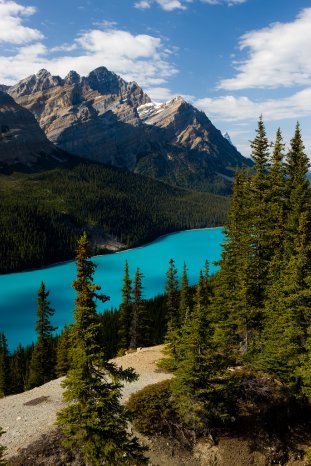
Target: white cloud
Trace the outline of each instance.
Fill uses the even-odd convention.
[[[36,8],[29,6],[26,7],[17,3],[14,1],[0,0],[0,42],[5,42],[13,44],[23,44],[42,39],[43,37],[42,33],[36,29],[31,28],[23,25],[24,19],[32,15],[36,12]]]
[[[196,0],[140,0],[133,5],[139,9],[149,9],[153,3],[158,4],[162,9],[166,11],[183,10],[187,10],[187,4],[194,2]],[[244,3],[249,0],[199,0],[203,3],[211,5],[219,5],[223,4],[225,5],[232,6]]]
[[[228,6],[232,6],[242,4],[247,2],[249,0],[201,0],[201,2],[206,3],[212,5],[227,4]]]
[[[223,96],[215,98],[205,98],[197,100],[195,104],[213,118],[224,121],[253,120],[257,120],[259,115],[262,113],[265,121],[275,121],[285,119],[294,119],[309,116],[311,116],[311,87],[307,88],[288,97],[280,99],[271,99],[257,102],[246,97]]]
[[[140,0],[142,1],[137,2],[134,4],[135,8],[142,9],[148,9],[152,6],[151,5],[150,1],[144,0]]]
[[[142,34],[134,35],[126,31],[109,29],[105,31],[94,29],[79,35],[73,43],[54,48],[50,50],[41,43],[37,43],[24,47],[20,47],[13,56],[0,56],[0,83],[11,84],[28,75],[36,72],[42,68],[47,68],[51,73],[65,76],[71,68],[83,75],[87,74],[93,69],[100,66],[105,66],[109,69],[119,74],[127,80],[134,80],[143,86],[161,86],[171,76],[178,72],[170,62],[167,48],[161,39],[150,35]],[[53,56],[53,52],[68,51],[61,56]],[[74,56],[68,52],[75,49]]]
[[[252,31],[242,36],[239,45],[240,50],[248,50],[248,57],[244,61],[235,64],[238,71],[237,75],[230,79],[225,79],[220,82],[219,88],[229,90],[236,90],[250,88],[274,88],[282,86],[306,85],[311,83],[311,56],[310,52],[311,34],[311,8],[305,8],[293,22],[285,23],[275,23],[266,28],[256,31]]]

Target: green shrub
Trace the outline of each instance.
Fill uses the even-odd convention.
[[[163,435],[172,434],[172,427],[176,420],[176,413],[171,403],[170,380],[166,380],[156,384],[148,386],[136,393],[131,395],[127,405],[133,415],[133,426],[141,433],[149,435],[158,433]]]

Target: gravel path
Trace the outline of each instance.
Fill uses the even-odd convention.
[[[6,453],[8,458],[16,454],[20,448],[24,448],[36,440],[43,434],[48,433],[54,425],[56,418],[56,412],[64,405],[62,401],[62,391],[61,382],[64,378],[59,378],[44,385],[23,393],[17,395],[13,395],[0,399],[0,425],[6,432],[1,438],[1,443],[7,447]],[[145,348],[121,357],[113,359],[116,364],[124,368],[133,367],[139,376],[138,381],[131,383],[125,383],[123,390],[123,402],[127,400],[130,395],[150,384],[156,383],[171,377],[171,374],[165,372],[157,368],[156,364],[162,356],[163,345],[153,347]]]

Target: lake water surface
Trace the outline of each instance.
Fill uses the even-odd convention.
[[[164,236],[145,246],[108,255],[94,257],[94,261],[97,265],[94,282],[101,285],[103,293],[110,296],[110,301],[98,304],[98,311],[101,312],[112,307],[117,307],[120,303],[125,260],[128,260],[130,272],[132,278],[138,266],[143,274],[144,297],[149,298],[164,292],[165,276],[169,261],[173,257],[180,277],[184,263],[186,261],[190,285],[198,282],[199,272],[204,266],[205,259],[209,260],[211,273],[216,269],[212,263],[220,258],[222,238],[222,228],[184,231]],[[42,269],[26,272],[4,275],[0,275],[0,332],[4,332],[8,340],[9,348],[14,348],[20,343],[27,345],[36,339],[35,329],[37,300],[37,292],[42,280],[50,292],[51,307],[55,309],[55,314],[51,322],[61,329],[64,325],[72,320],[75,294],[71,286],[76,274],[76,264],[72,261]]]

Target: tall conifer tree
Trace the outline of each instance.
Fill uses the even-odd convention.
[[[55,357],[52,344],[52,333],[57,329],[50,324],[50,319],[54,314],[55,311],[50,307],[50,303],[47,299],[49,295],[49,291],[46,290],[44,282],[42,282],[38,292],[38,302],[37,315],[38,319],[36,323],[36,330],[38,337],[37,341],[35,345],[30,364],[28,379],[26,384],[28,389],[41,385],[49,381],[54,377]]]
[[[58,413],[58,423],[64,432],[67,446],[71,447],[75,446],[81,449],[88,464],[92,466],[106,465],[113,466],[127,465],[134,461],[138,463],[144,461],[142,450],[135,438],[131,437],[127,429],[129,415],[125,407],[121,405],[121,395],[122,381],[135,381],[136,376],[132,369],[123,370],[108,361],[99,344],[99,325],[96,313],[96,299],[105,302],[108,298],[104,295],[99,293],[101,287],[93,282],[93,277],[95,270],[95,266],[90,257],[89,244],[85,233],[79,240],[76,259],[77,269],[77,278],[72,285],[77,293],[74,315],[75,320],[72,326],[71,336],[72,340],[71,368],[64,382],[64,400],[70,404]]]
[[[288,254],[291,254],[293,243],[293,238],[295,237],[299,224],[301,214],[310,210],[310,185],[307,179],[307,175],[310,164],[307,155],[305,154],[305,150],[301,135],[299,123],[297,123],[294,135],[291,141],[290,149],[286,157],[286,173],[287,177],[286,182],[286,200],[287,220],[286,227],[287,231],[285,248]]]
[[[122,301],[120,306],[118,338],[119,350],[128,349],[130,346],[131,335],[130,334],[131,325],[132,307],[132,280],[130,279],[128,262],[126,259],[124,269],[124,274],[122,292]]]

